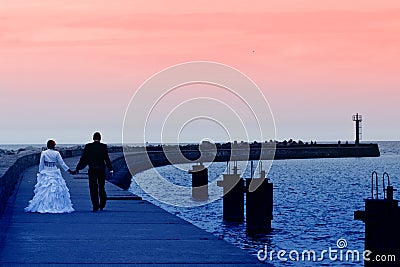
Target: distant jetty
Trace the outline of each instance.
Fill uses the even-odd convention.
[[[287,147],[277,147],[275,157],[274,159],[295,159],[318,158],[332,158],[355,157],[380,157],[380,152],[378,144],[370,144],[336,144],[338,145],[330,144],[318,144],[307,146],[302,145]]]
[[[251,143],[243,142],[216,144],[205,142],[199,145],[195,144],[183,145],[165,145],[147,146],[146,151],[148,154],[162,152],[169,154],[180,151],[188,160],[211,161],[222,162],[232,160],[244,161],[247,160],[265,160],[272,159],[276,160],[293,159],[326,158],[361,157],[380,157],[379,145],[375,143],[363,144],[357,144],[343,143],[339,142],[335,144],[320,144],[315,142],[305,143],[301,141],[297,142],[290,140],[281,142],[275,141],[271,141],[262,143],[256,142]]]
[[[296,142],[290,140],[281,142],[271,141],[262,143],[256,142],[250,143],[240,142],[216,144],[205,142],[201,144],[175,145],[148,145],[145,147],[123,147],[124,154],[116,163],[118,166],[119,170],[110,181],[125,189],[129,188],[132,175],[151,168],[175,164],[199,162],[217,162],[240,161],[265,160],[301,159],[322,158],[370,157],[380,157],[380,152],[377,144],[343,144],[339,142],[336,144],[323,144]],[[113,152],[118,152],[119,148],[114,146]]]

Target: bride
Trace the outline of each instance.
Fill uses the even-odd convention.
[[[70,173],[73,173],[64,162],[59,152],[55,150],[56,144],[54,140],[50,140],[46,143],[48,149],[42,152],[40,157],[39,172],[37,175],[37,183],[35,186],[33,199],[29,201],[29,205],[25,208],[25,212],[54,213],[70,213],[74,211],[70,198],[69,190],[61,174],[60,169],[57,168],[56,163],[58,163],[62,168]]]

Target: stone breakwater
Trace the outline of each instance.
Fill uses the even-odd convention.
[[[145,148],[141,147],[124,149],[124,158],[120,159],[120,164],[117,174],[109,181],[124,189],[128,189],[131,182],[131,176],[142,171],[155,167],[176,164],[199,162],[218,162],[237,161],[298,159],[321,158],[365,157],[380,157],[380,152],[377,144],[361,144],[357,146],[349,144],[315,144],[311,145],[307,144],[292,144],[284,145],[279,143],[275,146],[270,144],[264,145],[257,143],[255,144],[238,144],[237,146],[228,144],[217,145],[215,149],[211,149],[207,147],[200,147],[195,145],[175,146],[149,146]]]
[[[0,215],[2,215],[7,204],[7,202],[13,191],[20,177],[20,174],[27,168],[39,162],[40,156],[39,152],[33,152],[24,155],[18,154],[6,153],[1,156],[0,161]]]

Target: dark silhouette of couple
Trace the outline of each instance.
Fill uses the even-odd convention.
[[[92,212],[96,212],[104,209],[107,199],[105,188],[106,172],[106,168],[110,171],[110,175],[114,175],[108,152],[107,145],[100,142],[101,140],[101,135],[98,131],[93,134],[93,142],[86,144],[83,153],[75,170],[73,171],[65,164],[59,152],[55,150],[56,142],[52,140],[47,141],[47,150],[41,152],[39,167],[39,172],[37,175],[37,182],[35,186],[33,199],[29,201],[29,205],[25,208],[25,212],[53,213],[69,213],[74,211],[70,197],[69,190],[62,176],[57,164],[61,166],[66,171],[73,175],[77,174],[88,165],[89,168],[88,173],[90,194],[92,205]]]

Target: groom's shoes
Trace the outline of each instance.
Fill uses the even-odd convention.
[[[93,208],[92,211],[94,213],[98,212],[99,209],[97,208]]]
[[[103,210],[105,207],[105,203],[100,203],[99,207],[101,212],[102,210],[103,212]]]

